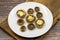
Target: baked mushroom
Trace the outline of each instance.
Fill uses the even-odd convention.
[[[37,15],[36,13],[37,18],[41,18],[43,16],[41,12],[37,12]]]
[[[26,18],[27,22],[29,22],[30,23],[35,21],[35,16],[31,15],[28,15]]]
[[[23,25],[24,24],[24,20],[22,19],[18,19],[17,22],[18,25]]]
[[[33,14],[34,12],[35,11],[31,8],[29,9],[28,10],[28,14]]]
[[[25,32],[26,31],[26,27],[25,26],[21,26],[21,29],[20,27],[21,32]]]
[[[35,11],[38,12],[40,11],[40,8],[39,7],[35,7]]]
[[[45,23],[43,19],[37,19],[39,20],[35,20],[37,21],[35,22],[37,26],[37,28],[42,28],[44,24]]]
[[[23,10],[18,10],[17,12],[17,16],[20,18],[24,18],[26,14],[27,13]]]
[[[35,29],[35,28],[34,24],[30,23],[31,24],[27,24],[29,25],[27,26],[29,30],[31,30]]]

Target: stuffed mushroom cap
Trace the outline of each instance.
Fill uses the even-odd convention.
[[[20,28],[21,32],[25,32],[26,31],[26,27],[25,26],[21,26]]]
[[[31,8],[29,9],[28,10],[28,14],[33,14],[34,12],[35,11]]]
[[[35,11],[38,12],[40,11],[40,8],[39,7],[35,7]]]
[[[44,24],[45,23],[43,19],[37,19],[39,20],[35,20],[37,21],[35,22],[37,26],[37,28],[42,28]]]
[[[23,25],[24,24],[24,20],[22,19],[18,19],[17,22],[18,25]]]
[[[29,26],[27,26],[29,30],[34,30],[35,29],[35,25],[31,23],[29,24],[27,25]]]
[[[31,15],[28,15],[26,18],[27,22],[31,22],[30,23],[35,21],[35,16]]]
[[[20,18],[24,18],[26,14],[27,13],[23,10],[18,10],[17,12],[17,16]]]
[[[37,18],[41,19],[39,18],[43,17],[43,14],[41,12],[37,12],[36,17],[37,15]]]

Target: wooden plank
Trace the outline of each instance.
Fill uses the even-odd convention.
[[[57,23],[58,19],[60,19],[60,0],[57,1],[56,0],[33,0],[34,2],[38,2],[41,3],[47,6],[52,12],[53,13],[54,21],[53,25],[55,25]],[[1,7],[0,9],[1,9],[0,12],[1,13],[0,16],[4,17],[3,16],[5,16],[8,15],[9,11],[16,5],[19,4],[20,1],[18,0],[16,2],[15,0],[12,1],[12,0],[11,1],[2,1],[0,2],[0,7]],[[7,18],[3,22],[1,22],[0,27],[2,29],[10,35],[11,35],[13,38],[17,40],[29,40],[29,39],[22,38],[11,31],[11,29],[8,27]],[[54,30],[53,28],[51,32],[49,31],[48,33],[38,38],[35,38],[35,39],[30,39],[30,40],[50,40],[51,37],[51,40],[53,40],[54,38],[56,38],[55,40],[59,39],[60,36],[56,36],[56,37],[54,37],[54,35],[53,35],[55,32],[57,30],[55,29],[55,31]],[[26,0],[26,1],[32,1],[32,0]],[[55,34],[59,34],[59,32]],[[54,31],[54,33],[52,31]],[[49,34],[52,33],[52,34]],[[2,16],[2,15],[4,15]],[[9,29],[7,30],[7,29]],[[7,4],[7,5],[6,4]],[[12,5],[11,4],[12,4]],[[52,5],[51,4],[52,4]],[[5,10],[6,10],[6,11]],[[4,13],[4,14],[3,13]],[[50,35],[51,35],[51,36]],[[53,35],[53,36],[52,35]],[[57,38],[58,37],[58,38]]]
[[[53,15],[53,18],[54,18],[54,22],[53,22],[53,28],[54,26],[60,20],[60,0],[56,1],[56,0],[26,0],[28,3],[30,1],[41,3],[48,7],[51,11]],[[48,32],[47,34],[44,35],[45,35],[39,38],[38,38],[36,40],[59,40],[59,38],[60,36],[52,36],[51,34],[50,37],[49,36],[47,36],[51,32]],[[56,33],[56,34],[59,34],[59,33]],[[53,34],[55,34],[55,32]],[[58,19],[59,19],[59,20]],[[56,29],[55,30],[56,30]],[[52,33],[52,32],[51,33]]]

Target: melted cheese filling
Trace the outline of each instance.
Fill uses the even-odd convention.
[[[19,10],[18,15],[22,16],[26,14],[22,11],[20,11]]]
[[[29,21],[33,21],[34,19],[34,17],[30,16],[28,18]]]
[[[42,25],[43,24],[43,20],[38,20],[37,23],[38,25]]]

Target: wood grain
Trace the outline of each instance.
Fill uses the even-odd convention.
[[[11,31],[11,30],[8,25],[7,19],[5,19],[1,24],[0,26],[4,26],[2,27],[0,27],[4,30],[14,38],[16,39],[21,39],[21,38]],[[16,37],[17,37],[18,38],[16,38]]]
[[[41,3],[48,7],[51,11],[53,15],[54,19],[57,15],[60,15],[60,0],[56,1],[57,0],[25,0],[28,2],[32,1],[35,2]],[[59,16],[58,18],[60,18]]]
[[[29,1],[37,2],[41,3],[48,7],[52,12],[54,19],[53,28],[54,26],[58,21],[59,19],[60,21],[60,0],[56,1],[57,0],[25,0],[27,1],[31,2]],[[19,36],[12,32],[8,25],[7,18],[3,20],[0,24],[0,28],[2,29],[14,38],[14,39],[19,40],[50,40],[49,37],[50,37],[51,39],[52,35],[53,34],[49,34],[49,32],[47,34],[44,35],[38,38],[33,39],[29,39],[23,38]],[[0,10],[1,15],[4,16],[2,13],[6,13],[5,15],[7,16],[10,10],[16,5],[20,3],[20,0],[14,1],[16,0],[11,1],[13,0],[8,1],[10,0],[6,1],[8,0],[4,1],[2,1],[4,0],[0,1],[0,7],[2,10]],[[56,31],[55,29],[54,33],[52,32],[50,32],[51,33],[53,33],[54,35],[55,31]],[[54,37],[54,36],[52,37],[56,38],[58,37]],[[1,2],[4,2],[4,4],[2,3]],[[3,9],[2,7],[3,5]],[[49,36],[51,35],[51,37]],[[52,38],[51,40],[53,40]],[[54,39],[56,40],[58,39]],[[7,5],[6,6],[6,4],[7,4]],[[11,4],[12,4],[12,5],[11,6]],[[52,5],[51,6],[51,4],[52,4]],[[5,9],[6,9],[6,10],[5,11]],[[8,10],[9,10],[9,11],[8,12]],[[2,12],[2,11],[3,11],[4,12]],[[45,37],[46,37],[46,38],[45,39]]]
[[[53,24],[53,28],[54,26],[60,19],[60,0],[56,1],[57,0],[25,0],[28,2],[32,1],[35,2],[41,3],[48,7],[51,11],[53,15],[54,20]],[[43,40],[43,37],[45,37],[47,35],[42,36],[42,37],[37,39],[38,40],[40,39]],[[41,39],[41,38],[42,38],[42,39]]]

